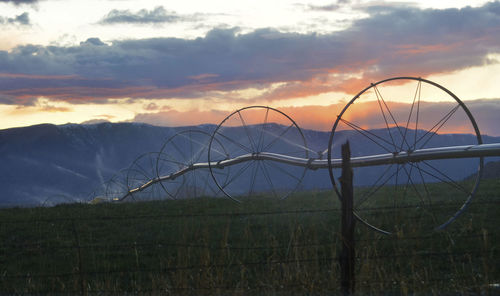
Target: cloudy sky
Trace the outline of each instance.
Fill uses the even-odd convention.
[[[217,123],[233,110],[250,105],[266,105],[282,109],[300,117],[299,124],[305,128],[330,129],[339,108],[370,83],[394,76],[422,77],[444,85],[470,106],[484,133],[500,135],[500,65],[500,1],[364,1],[358,0],[298,1],[209,1],[41,0],[0,0],[0,129],[41,123],[94,122],[102,120],[113,121],[138,121],[161,125]]]

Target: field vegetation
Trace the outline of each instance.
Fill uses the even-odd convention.
[[[339,227],[340,219],[339,204],[333,192],[299,192],[285,200],[270,200],[265,196],[257,197],[239,204],[227,199],[208,198],[127,203],[79,204],[61,205],[49,208],[13,208],[0,210],[0,294],[104,294],[269,295],[318,295],[339,293],[339,271],[337,259],[340,246]],[[417,208],[395,209],[383,204],[377,209],[367,208],[363,214],[382,227],[394,226],[394,217],[404,210],[395,233],[389,236],[375,232],[358,222],[356,230],[356,291],[362,294],[500,294],[500,179],[483,181],[477,195],[466,212],[444,231],[432,231],[435,222]],[[434,215],[449,214],[446,207],[460,208],[456,203],[437,203],[433,211]],[[432,190],[445,190],[438,184],[431,185]],[[382,189],[379,194],[389,194]]]

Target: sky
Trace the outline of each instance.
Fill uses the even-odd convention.
[[[218,123],[234,110],[251,105],[271,106],[290,113],[302,127],[329,131],[341,107],[369,84],[389,77],[404,76],[421,77],[443,85],[468,105],[484,134],[500,135],[500,29],[500,1],[364,1],[358,0],[298,1],[213,1],[43,0],[0,0],[0,129],[45,123],[144,122],[152,124],[174,126],[207,123]],[[440,108],[439,98],[433,98],[436,108]]]

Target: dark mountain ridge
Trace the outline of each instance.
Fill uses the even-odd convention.
[[[100,123],[87,125],[71,124],[60,125],[44,124],[26,127],[0,130],[0,185],[3,190],[0,193],[0,207],[41,205],[48,197],[55,195],[71,196],[75,199],[85,201],[90,199],[93,189],[112,177],[116,172],[129,166],[138,156],[148,152],[158,152],[166,140],[177,132],[191,127],[162,127],[139,123]],[[327,170],[308,171],[300,188],[305,190],[331,188]],[[324,151],[327,146],[330,132],[302,130],[310,151]],[[433,141],[442,146],[458,145],[471,139],[472,135],[437,135]],[[376,147],[361,137],[350,137],[354,155],[368,152],[379,153]],[[210,133],[215,129],[215,125],[208,124],[195,127]],[[500,138],[484,136],[483,143],[500,142]],[[464,176],[470,175],[470,169],[464,169]],[[343,137],[339,132],[339,142]],[[457,167],[461,166],[458,160]]]

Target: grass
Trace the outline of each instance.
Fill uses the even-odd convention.
[[[339,292],[339,272],[336,258],[340,247],[339,231],[340,215],[337,199],[332,192],[308,192],[296,194],[282,201],[257,198],[238,204],[226,199],[205,199],[93,205],[82,204],[62,205],[50,208],[20,208],[0,210],[0,293],[5,294],[153,294],[218,295],[223,294],[244,295],[330,294]],[[358,223],[356,230],[356,291],[362,294],[433,294],[500,293],[492,284],[500,283],[500,253],[499,208],[500,180],[485,180],[469,209],[444,231],[431,231],[436,224],[429,217],[429,209],[413,208],[393,209],[387,208],[359,211],[363,216],[383,227],[391,227],[397,222],[400,226],[391,228],[395,233],[390,236],[377,233]],[[438,221],[451,212],[447,208],[459,209],[456,205],[441,204],[432,213]],[[391,189],[385,188],[378,193],[386,196]],[[446,192],[437,185],[431,190],[442,190],[445,198]]]

